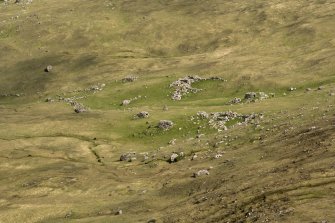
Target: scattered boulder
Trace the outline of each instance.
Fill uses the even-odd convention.
[[[119,210],[114,214],[117,215],[122,215],[123,213],[123,211],[121,209]]]
[[[46,72],[51,72],[53,68],[52,65],[48,65],[44,70]]]
[[[217,154],[213,157],[216,159],[218,159],[222,157],[224,155],[220,154]]]
[[[131,102],[131,100],[125,99],[127,100],[123,100],[121,104],[122,106],[126,106],[130,104]]]
[[[175,153],[172,153],[172,154],[169,159],[168,162],[171,163],[177,162],[182,159],[183,159],[185,155],[184,152],[180,152],[179,154]]]
[[[88,111],[84,108],[76,108],[73,110],[77,113],[82,113]]]
[[[69,218],[73,216],[73,212],[71,211],[70,211],[66,213],[64,217],[67,218]]]
[[[247,92],[245,95],[244,99],[248,100],[256,98],[256,93],[254,92]]]
[[[202,119],[208,119],[209,118],[209,114],[207,112],[203,111],[199,111],[198,113],[197,111],[197,116],[201,118]]]
[[[130,75],[125,77],[122,79],[123,84],[124,83],[129,82],[133,82],[137,80],[139,78],[136,76]]]
[[[49,98],[46,99],[45,102],[54,102],[54,99],[53,99],[49,97]]]
[[[197,154],[193,154],[193,156],[191,158],[192,161],[198,158],[198,155]]]
[[[168,144],[171,145],[175,145],[176,139],[171,139],[173,140],[170,140]]]
[[[92,92],[102,91],[103,89],[106,85],[104,84],[98,84],[96,85],[91,86],[88,88],[84,90],[87,91],[94,91]]]
[[[124,161],[131,162],[135,160],[136,160],[136,153],[134,152],[127,152],[129,153],[122,154],[120,157],[120,161]]]
[[[167,130],[171,129],[174,125],[174,123],[172,121],[168,120],[160,120],[158,124],[158,128],[165,130]]]
[[[173,153],[170,157],[169,162],[171,163],[179,161],[178,160],[179,155],[175,153]]]
[[[193,176],[194,178],[206,175],[209,175],[209,171],[205,169],[203,169],[198,171],[194,173],[193,172]]]
[[[137,115],[138,118],[148,118],[149,117],[149,113],[145,111],[141,111],[143,112],[139,112]]]
[[[242,102],[241,98],[238,98],[236,97],[229,102],[232,104],[238,104]]]
[[[87,112],[87,110],[83,105],[79,103],[75,103],[74,106],[74,110],[76,113],[80,113]]]
[[[261,100],[268,99],[269,97],[269,95],[264,92],[247,92],[245,95],[244,99],[250,101]]]
[[[262,92],[258,92],[257,94],[257,98],[260,100],[268,99],[269,97],[266,93]]]

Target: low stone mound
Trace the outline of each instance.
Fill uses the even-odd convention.
[[[172,121],[168,120],[160,120],[158,124],[158,128],[162,129],[163,130],[167,130],[171,129],[174,125],[174,123]]]
[[[139,112],[136,116],[139,118],[148,118],[149,117],[149,113],[145,111],[141,111],[143,112]]]

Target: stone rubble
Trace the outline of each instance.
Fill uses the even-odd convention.
[[[234,120],[237,120],[237,124],[239,125],[243,124],[247,124],[251,122],[256,119],[261,119],[263,118],[263,114],[239,114],[235,112],[230,111],[222,112],[213,112],[209,114],[205,112],[202,111],[197,113],[197,117],[199,121],[204,119],[208,120],[208,123],[210,127],[218,130],[228,130],[227,125],[226,127],[227,122]]]
[[[196,75],[197,76],[189,76],[182,78],[180,78],[176,81],[170,84],[170,88],[174,88],[175,89],[171,96],[172,100],[176,100],[177,101],[182,99],[182,97],[190,93],[196,93],[202,90],[202,89],[193,88],[192,85],[193,83],[201,81],[210,80],[223,80],[223,79],[218,77],[204,78],[200,77]]]

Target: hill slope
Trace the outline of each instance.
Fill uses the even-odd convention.
[[[28,1],[0,1],[0,222],[151,222],[230,222],[334,222],[335,164],[335,68],[335,3],[326,0],[300,1],[216,1],[186,0],[157,1],[137,0],[68,0]],[[172,120],[172,129],[164,130],[157,127],[160,120]],[[172,95],[182,89],[181,100],[172,100]],[[137,114],[143,111],[150,113],[148,118],[139,118]],[[48,65],[53,66],[49,73],[44,70]],[[120,105],[128,99],[129,105]]]

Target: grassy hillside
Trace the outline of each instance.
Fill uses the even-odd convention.
[[[223,1],[181,0],[159,1],[137,0],[47,0],[22,1],[0,1],[0,222],[219,222],[335,222],[334,208],[335,182],[335,27],[335,3],[329,0],[293,1],[284,2],[273,0],[266,1],[253,0]],[[256,114],[256,118],[241,124],[242,116],[226,123],[228,130],[214,129],[208,120],[197,116],[198,111],[213,112],[232,111],[242,115]],[[191,85],[201,91],[184,95],[178,102],[171,99],[174,88],[169,84],[188,75],[208,78]],[[252,102],[243,99],[246,92],[265,92],[269,98]],[[156,127],[160,120],[172,120],[175,126],[166,131]],[[135,152],[132,162],[120,161],[120,155]],[[150,117],[142,119],[135,116],[142,111],[149,111]],[[209,175],[193,177],[199,170],[209,170]],[[178,162],[168,162],[173,153],[178,154]],[[230,104],[234,97],[242,98],[242,103]],[[86,112],[74,113],[78,106],[85,108]],[[121,106],[122,100],[132,100],[128,106]],[[124,77],[138,77],[133,81],[125,81]],[[44,70],[49,65],[53,65],[50,73]]]

